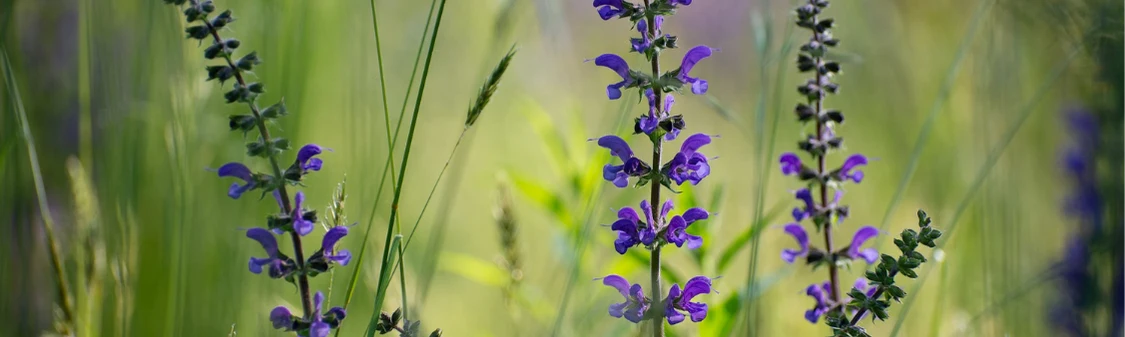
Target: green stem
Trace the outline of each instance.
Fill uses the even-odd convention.
[[[654,215],[661,204],[660,196],[661,186],[660,171],[663,137],[653,137],[653,148],[651,164],[654,178],[651,183],[651,205]],[[660,245],[658,244],[652,250],[650,261],[650,268],[651,300],[655,303],[660,301],[662,288],[661,283],[661,262]],[[645,9],[648,22],[647,29],[647,34],[655,38],[657,36],[655,20],[655,14],[650,11],[650,0],[644,0]],[[652,322],[652,337],[664,337],[664,329],[662,315],[653,315]],[[659,51],[654,48],[651,65],[653,79],[660,78]],[[652,86],[653,93],[656,98],[654,102],[656,111],[662,114],[662,88],[656,85]],[[658,233],[663,227],[664,219],[658,216],[654,220],[655,224],[650,224]],[[662,305],[652,307],[659,312],[663,312]],[[670,305],[669,302],[663,305]]]

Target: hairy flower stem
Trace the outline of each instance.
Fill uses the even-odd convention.
[[[651,183],[651,203],[654,213],[662,203],[660,199],[661,183],[661,174],[660,166],[661,161],[663,136],[653,137],[652,172],[654,178]],[[653,247],[650,260],[651,298],[654,303],[660,303],[662,287],[661,282],[661,262],[660,245],[658,244]],[[650,0],[644,0],[644,4],[646,11],[648,36],[657,37],[655,15],[650,10]],[[652,337],[664,337],[663,314],[652,317]],[[660,78],[659,50],[654,47],[651,65],[653,78]],[[655,99],[655,108],[659,117],[662,110],[662,88],[653,84],[652,89]],[[656,215],[653,227],[659,231],[664,226],[662,217]],[[664,313],[662,306],[671,304],[663,304],[656,307],[658,313]]]
[[[305,319],[310,319],[313,313],[308,278],[305,272],[305,259],[300,235],[295,231],[289,231],[294,246],[294,255],[297,265],[297,280]],[[261,117],[259,107],[252,101],[247,103],[256,121],[257,127],[261,135],[274,175],[278,179],[283,179],[283,174],[273,149],[273,143],[268,128],[265,123],[265,119]],[[285,184],[281,183],[277,187],[282,205],[282,213],[287,214],[292,214],[292,208]],[[239,85],[246,87],[247,85],[240,70],[231,59],[230,55],[223,55],[226,61]],[[201,20],[209,30],[215,42],[220,44],[223,42],[216,28],[207,20]],[[198,4],[198,0],[190,0],[193,6]]]
[[[831,289],[830,296],[833,303],[839,303],[838,270],[836,263],[832,234],[832,218],[830,214],[825,220],[825,224],[823,228],[825,247],[827,255]],[[826,146],[825,151],[817,156],[817,168],[818,176],[823,177],[827,173],[825,159],[828,150]],[[818,117],[816,127],[817,141],[823,141],[828,128],[826,121]],[[823,103],[825,94],[824,90],[819,90],[815,102],[816,116],[821,116],[824,112]],[[820,192],[821,206],[826,210],[829,204],[828,193],[828,185],[821,181]],[[823,71],[823,67],[816,67],[816,83],[819,85],[828,81],[828,74]],[[818,43],[823,44],[820,34],[813,33],[813,40]],[[823,56],[814,56],[814,65],[823,63]],[[813,15],[812,20],[814,24],[819,23],[819,18]]]

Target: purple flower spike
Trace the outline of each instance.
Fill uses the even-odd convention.
[[[242,185],[235,183],[231,185],[228,191],[228,196],[234,199],[238,199],[244,193],[255,188],[256,186],[256,181],[251,170],[243,164],[235,162],[231,162],[220,167],[217,172],[219,177],[236,177],[246,182],[246,184]]]
[[[336,226],[328,231],[323,238],[321,251],[323,252],[325,258],[341,265],[347,265],[351,257],[350,251],[346,249],[338,250],[335,249],[337,243],[340,239],[348,234],[348,227],[344,226]]]
[[[609,314],[614,317],[619,318],[624,317],[628,320],[635,323],[639,323],[650,306],[649,299],[645,297],[642,289],[639,284],[634,284],[630,285],[627,280],[618,275],[609,275],[602,279],[603,284],[615,288],[624,297],[625,301],[621,303],[617,303],[609,305]]]
[[[269,275],[272,278],[280,278],[289,272],[286,266],[286,258],[280,254],[276,239],[268,230],[260,228],[252,228],[247,231],[246,236],[259,242],[266,252],[268,256],[264,258],[251,257],[249,261],[249,270],[255,274],[259,274],[263,271],[263,267],[268,267]]]
[[[292,330],[293,317],[290,311],[286,307],[282,306],[278,306],[273,309],[270,314],[270,320],[272,324],[275,329],[282,329],[286,331]]]
[[[868,161],[866,156],[859,154],[854,154],[846,159],[845,161],[838,171],[838,176],[840,180],[846,180],[850,179],[856,183],[860,183],[864,176],[864,172],[857,170],[853,171],[854,168],[858,166],[867,165]]]
[[[597,10],[600,17],[604,20],[608,20],[616,16],[623,16],[626,12],[624,6],[623,0],[594,0],[593,5]]]
[[[642,222],[634,209],[630,207],[625,207],[618,211],[618,215],[619,219],[612,224],[611,229],[618,231],[618,239],[615,240],[615,249],[620,254],[625,254],[627,249],[639,244],[644,243],[647,245],[654,242],[655,235],[655,231],[651,224]],[[641,202],[642,209],[649,206],[648,202]]]
[[[668,164],[668,176],[680,186],[686,181],[696,186],[702,179],[709,175],[710,167],[707,158],[702,153],[696,152],[699,148],[711,142],[711,137],[705,134],[694,134],[686,139],[682,145],[680,152],[676,154]]]
[[[314,296],[314,308],[313,321],[309,327],[309,337],[328,337],[331,331],[331,326],[323,321],[321,314],[321,309],[324,299],[323,293],[318,291]]]
[[[784,230],[795,238],[801,250],[784,249],[782,250],[781,257],[788,263],[793,263],[797,257],[804,256],[809,253],[809,239],[807,233],[802,226],[796,223],[792,223],[785,226]]]
[[[859,249],[867,240],[878,235],[879,231],[877,228],[870,226],[865,226],[856,231],[848,250],[848,256],[854,259],[862,258],[870,264],[874,263],[879,259],[879,254],[875,248],[869,248],[862,250]]]
[[[665,315],[669,324],[674,325],[683,321],[685,317],[682,312],[686,312],[690,315],[692,322],[699,322],[704,320],[707,316],[708,306],[704,303],[692,302],[693,298],[698,295],[711,293],[711,279],[705,276],[696,276],[686,282],[682,292],[678,284],[673,284],[666,299]]]
[[[805,318],[811,323],[816,323],[822,315],[828,312],[830,308],[831,284],[827,281],[822,284],[813,284],[807,287],[806,292],[808,296],[813,297],[816,302],[813,308],[805,312]]]
[[[805,205],[803,209],[798,207],[793,209],[792,214],[795,221],[801,221],[812,216],[816,209],[815,203],[811,193],[807,188],[802,188],[795,193],[795,197],[799,200],[803,201]]]
[[[302,208],[302,205],[304,201],[304,196],[303,192],[297,192],[294,197],[294,203],[291,218],[293,222],[293,228],[298,234],[302,236],[306,235],[312,231],[314,226],[313,222],[306,220],[303,216],[304,212]]]
[[[609,149],[613,155],[621,159],[624,164],[620,165],[606,164],[603,168],[603,178],[608,181],[613,182],[616,187],[623,188],[629,185],[629,177],[635,177],[644,175],[649,173],[651,169],[648,165],[638,158],[633,157],[633,153],[627,143],[619,137],[612,135],[608,135],[598,139],[599,146]]]
[[[803,165],[800,159],[797,155],[793,153],[788,152],[781,155],[779,160],[782,174],[787,176],[789,175],[798,174],[802,170]]]
[[[665,232],[665,239],[670,243],[676,244],[677,247],[682,247],[685,241],[689,249],[696,249],[702,246],[703,241],[700,236],[692,235],[686,232],[687,228],[696,221],[709,218],[709,213],[701,208],[691,208],[682,215],[675,216],[669,221],[669,225]]]
[[[691,48],[685,55],[682,61],[679,73],[677,77],[680,81],[686,84],[691,84],[692,92],[697,95],[706,93],[708,89],[708,81],[689,76],[690,70],[700,61],[712,55],[713,49],[706,46],[701,45]]]
[[[321,154],[327,148],[323,148],[315,144],[307,144],[301,148],[298,152],[296,161],[298,166],[304,171],[318,171],[322,168],[323,162],[320,158],[313,158],[317,155]]]
[[[611,84],[607,86],[607,95],[611,100],[615,100],[621,97],[621,93],[620,89],[633,83],[633,79],[630,74],[630,70],[626,61],[618,55],[612,54],[604,54],[595,58],[595,65],[605,67],[610,69],[617,73],[623,80],[617,83]]]

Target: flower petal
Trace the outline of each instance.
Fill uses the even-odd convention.
[[[278,254],[278,248],[276,238],[267,230],[260,228],[252,228],[247,231],[246,236],[259,242],[270,257],[276,257]]]
[[[690,157],[695,154],[698,149],[703,146],[711,143],[711,138],[709,135],[698,133],[690,136],[682,142],[680,153],[684,154],[685,156]]]
[[[270,314],[270,320],[272,324],[275,329],[284,329],[289,330],[292,326],[292,314],[286,307],[282,306],[278,306],[273,309]]]
[[[793,236],[801,248],[800,250],[784,249],[782,251],[782,259],[789,263],[793,263],[798,256],[802,256],[808,253],[809,241],[807,233],[800,224],[792,223],[784,227],[785,232]]]
[[[624,298],[629,298],[629,292],[630,285],[628,281],[619,275],[612,274],[607,276],[602,279],[604,285],[612,287],[618,290]]]
[[[219,177],[235,177],[243,180],[247,182],[253,182],[252,171],[248,167],[243,164],[235,162],[231,162],[223,165],[217,171]]]
[[[863,226],[854,234],[850,247],[849,245],[848,253],[850,257],[855,258],[866,257],[865,255],[861,255],[860,248],[865,242],[879,233],[877,228],[870,226]]]
[[[615,135],[607,135],[598,139],[598,145],[608,149],[611,151],[611,155],[617,156],[623,163],[633,157],[633,153],[627,142]]]
[[[800,172],[802,165],[800,158],[796,154],[787,152],[781,155],[779,160],[781,169],[783,175],[790,175],[795,174]]]
[[[343,237],[347,235],[349,230],[347,226],[337,226],[330,229],[325,235],[322,242],[322,248],[321,248],[324,252],[328,252],[335,251],[335,247],[338,241]]]
[[[692,48],[685,55],[681,63],[680,72],[681,76],[686,76],[698,62],[712,55],[712,48],[704,45],[700,45]]]

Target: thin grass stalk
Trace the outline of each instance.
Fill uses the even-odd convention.
[[[387,180],[388,173],[392,173],[395,168],[391,165],[397,143],[404,118],[407,104],[415,78],[415,74],[421,59],[423,47],[425,47],[426,35],[429,31],[433,10],[438,0],[433,0],[422,36],[419,42],[418,50],[412,68],[412,73],[404,97],[404,101],[402,105],[394,135],[389,143],[389,149],[377,190],[376,197],[372,204],[363,239],[359,252],[357,256],[356,266],[353,271],[346,294],[345,302],[343,307],[346,309],[350,303],[353,296],[360,272],[362,268],[368,242],[378,206],[384,189],[383,188]],[[384,72],[380,72],[380,76],[385,76]],[[338,337],[340,332],[337,329],[336,336]],[[386,124],[389,125],[389,120],[385,120]]]
[[[3,62],[6,83],[9,95],[26,144],[30,164],[32,171],[38,206],[47,240],[49,257],[56,280],[55,285],[56,294],[63,317],[63,331],[57,331],[63,334],[69,334],[71,329],[74,325],[74,308],[71,298],[71,292],[67,283],[67,277],[55,231],[54,222],[46,196],[45,188],[34,140],[21,99],[12,66],[5,47],[0,44],[0,58]]]
[[[990,150],[984,164],[980,169],[969,189],[962,198],[949,221],[945,233],[947,239],[939,242],[937,248],[941,248],[950,241],[953,232],[957,227],[958,221],[965,211],[976,193],[990,174],[993,167],[1026,121],[1034,112],[1036,107],[1056,81],[1062,76],[1084,47],[1085,39],[1082,44],[1074,47],[1067,57],[1057,65],[1040,87],[1033,94],[1031,100],[1020,107],[1017,119],[1008,128],[1001,138],[1001,142]],[[897,337],[910,310],[918,296],[911,296],[904,301],[898,318],[889,337]],[[931,273],[929,269],[920,275],[909,293],[916,293],[925,283]]]
[[[387,234],[381,261],[382,261],[379,274],[381,278],[387,275],[388,268],[392,263],[388,258],[391,240],[394,229],[394,225],[398,211],[402,188],[415,133],[422,100],[429,73],[434,48],[447,1],[441,0],[433,31],[431,37],[415,104],[407,137],[397,183],[394,190],[394,196],[392,200],[391,213],[388,221]],[[386,288],[381,286],[377,291],[374,307],[374,312],[379,312],[385,298]],[[377,315],[373,315],[368,330],[368,336],[372,336],[377,322]],[[402,294],[405,300],[406,293]]]

